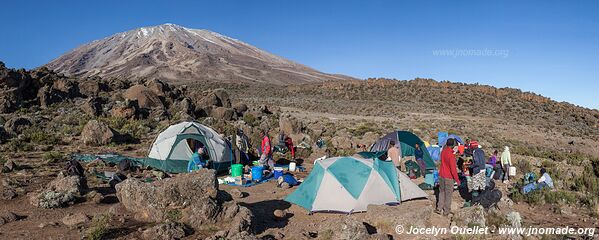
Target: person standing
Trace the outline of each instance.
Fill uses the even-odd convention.
[[[259,162],[260,164],[269,166],[270,168],[274,168],[274,162],[272,158],[272,154],[271,141],[269,137],[268,138],[268,134],[267,130],[264,130],[261,134],[262,141],[261,143],[261,147],[260,149],[261,153]]]
[[[390,141],[388,150],[387,154],[388,156],[394,164],[400,171],[404,172],[401,162],[400,150],[395,146],[395,141]]]
[[[495,149],[492,155],[488,160],[487,165],[486,163],[486,168],[488,168],[495,169],[497,160],[498,151],[496,150]]]
[[[460,181],[458,176],[456,159],[454,153],[453,148],[455,144],[455,140],[449,139],[446,144],[443,148],[441,155],[441,164],[439,170],[439,197],[437,203],[436,213],[446,216],[451,212],[451,206],[454,181],[460,186]]]
[[[288,150],[290,151],[292,160],[295,160],[295,149],[292,138],[288,135],[285,135],[284,142],[285,145]]]
[[[415,146],[415,151],[414,153],[416,161],[418,164],[421,170],[421,174],[424,178],[426,167],[426,165],[423,159],[424,152],[423,151],[418,143],[416,143]]]
[[[249,146],[249,142],[247,137],[244,133],[242,129],[237,129],[235,142],[238,151],[237,152],[237,158],[240,164],[247,165],[249,162],[249,157],[248,153],[250,148]]]
[[[485,154],[480,145],[476,144],[477,145],[472,145],[473,149],[473,153],[472,176],[472,184],[471,188],[472,196],[472,203],[479,203],[479,198],[480,192],[484,191],[486,186],[486,179],[485,158]]]
[[[511,158],[511,154],[508,146],[505,146],[503,153],[502,151],[501,160],[501,164],[503,171],[503,177],[502,179],[503,183],[509,183],[509,171],[511,164],[512,166]]]

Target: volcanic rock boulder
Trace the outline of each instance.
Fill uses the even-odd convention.
[[[141,112],[139,108],[138,100],[131,100],[127,99],[127,100],[115,103],[110,112],[113,117],[129,119],[136,119],[140,117],[141,116]]]
[[[126,209],[135,214],[136,218],[141,220],[159,222],[171,221],[184,223],[198,231],[203,231],[208,226],[222,226],[222,230],[227,231],[226,238],[230,239],[235,236],[249,231],[252,215],[248,208],[240,206],[235,202],[228,202],[221,204],[217,200],[218,187],[214,170],[203,169],[197,172],[186,174],[181,174],[174,177],[151,183],[145,183],[135,179],[128,179],[116,185],[117,197]]]
[[[232,108],[218,107],[217,108],[211,110],[211,116],[215,118],[216,119],[228,121],[232,120],[235,115],[235,113],[233,109]]]
[[[147,87],[149,89],[156,94],[156,95],[165,97],[167,96],[169,91],[171,90],[169,85],[161,81],[156,79],[154,79],[147,81],[145,84]]]
[[[237,116],[241,117],[247,110],[248,112],[248,106],[246,104],[242,103],[238,103],[234,105],[233,104],[233,109],[234,109],[237,115]]]
[[[462,227],[476,225],[474,226],[485,227],[486,223],[484,209],[482,206],[478,205],[472,207],[462,208],[456,211],[453,217],[452,216],[452,221],[451,226],[460,226]]]
[[[89,97],[93,97],[98,96],[98,95],[102,90],[102,86],[100,82],[96,80],[91,79],[83,81],[79,85],[79,92],[84,96]]]
[[[395,227],[399,225],[405,226],[424,227],[431,227],[431,217],[433,213],[433,208],[431,204],[427,202],[426,204],[422,202],[415,202],[403,203],[397,206],[377,205],[368,205],[364,221],[375,227],[379,233],[395,234]]]
[[[73,203],[79,197],[80,197],[85,190],[87,185],[85,179],[77,176],[63,176],[61,172],[57,178],[52,181],[40,192],[35,192],[30,194],[30,203],[35,206],[45,208],[57,208],[66,206]]]
[[[140,108],[144,108],[151,109],[149,108],[163,107],[163,104],[158,95],[153,91],[147,87],[140,85],[135,85],[127,89],[123,94],[123,98],[131,100],[137,100]]]
[[[281,116],[279,120],[279,129],[287,134],[296,134],[301,132],[301,123],[294,118],[289,116]]]
[[[344,222],[340,227],[335,233],[333,239],[340,240],[355,240],[368,239],[369,234],[365,226],[362,222],[356,220],[349,217],[347,217]]]
[[[9,113],[14,111],[22,106],[25,100],[30,100],[35,98],[39,87],[27,72],[23,69],[19,70],[9,69],[5,67],[4,63],[0,62],[0,113]]]
[[[2,172],[11,172],[18,169],[18,165],[12,160],[11,159],[7,161],[6,161],[3,167],[2,168]]]
[[[231,108],[231,102],[229,96],[229,94],[223,89],[217,89],[210,92],[205,96],[201,98],[197,105],[204,108],[207,107],[220,107]]]
[[[81,105],[81,110],[87,114],[91,116],[97,116],[101,115],[102,111],[102,102],[100,98],[94,97],[92,97],[88,99]]]
[[[116,132],[107,125],[103,123],[96,120],[90,120],[84,127],[81,134],[81,137],[84,143],[84,144],[94,146],[99,146],[108,144],[116,140],[117,136]]]
[[[52,88],[58,91],[63,96],[67,98],[74,98],[79,96],[79,90],[78,86],[74,81],[67,79],[59,79],[55,81],[54,81],[52,85]]]
[[[166,223],[160,224],[146,230],[142,234],[142,238],[149,240],[172,240],[181,239],[186,236],[185,227],[179,223],[170,222]]]
[[[16,117],[9,119],[5,124],[6,131],[10,134],[15,135],[21,134],[23,131],[27,129],[33,125],[30,119],[23,117]]]

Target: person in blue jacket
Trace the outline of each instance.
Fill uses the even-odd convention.
[[[189,161],[187,170],[190,172],[196,171],[201,169],[204,167],[204,163],[202,159],[202,156],[204,152],[204,147],[200,147],[197,151],[193,153],[191,158]]]

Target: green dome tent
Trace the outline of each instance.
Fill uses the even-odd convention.
[[[209,159],[213,164],[213,168],[220,170],[229,167],[234,158],[231,146],[229,142],[212,129],[196,122],[183,122],[170,126],[159,134],[152,145],[148,156],[147,165],[172,173],[179,173],[187,171],[187,165],[193,154],[190,144],[191,141],[197,141],[206,147]]]
[[[426,165],[426,170],[435,170],[436,168],[435,164],[426,147],[423,141],[419,137],[412,133],[407,131],[395,131],[386,135],[373,144],[369,152],[387,151],[390,142],[394,141],[399,144],[399,149],[400,147],[402,157],[409,156],[414,156],[415,146],[418,143],[423,153],[423,159]]]
[[[327,211],[348,213],[366,211],[368,204],[395,204],[415,198],[427,198],[426,194],[404,174],[399,172],[395,167],[392,162],[372,159],[367,159],[356,157],[334,157],[314,162],[314,167],[304,182],[299,185],[298,189],[286,197],[285,201],[296,204],[312,212]]]

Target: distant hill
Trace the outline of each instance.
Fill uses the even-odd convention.
[[[103,39],[94,41],[74,49],[48,63],[44,66],[59,73],[74,76],[92,76],[126,78],[139,78],[160,79],[175,83],[186,83],[200,81],[245,82],[256,82],[282,85],[324,81],[352,79],[346,76],[334,74],[326,74],[259,49],[241,41],[206,30],[192,29],[172,24],[165,24],[157,26],[144,27],[116,34]]]
[[[213,87],[224,87],[230,89],[231,95],[248,103],[273,105],[296,108],[316,112],[378,117],[385,119],[402,119],[406,127],[413,129],[421,129],[423,135],[436,136],[436,130],[452,131],[503,143],[512,142],[532,148],[540,147],[568,152],[578,151],[599,157],[599,151],[596,147],[599,142],[599,111],[585,108],[564,102],[557,102],[537,94],[510,88],[497,88],[485,85],[435,81],[431,79],[419,79],[404,81],[385,79],[370,79],[363,81],[335,81],[282,87],[272,85],[268,87],[256,87],[244,84],[233,86],[217,85]],[[572,140],[575,145],[569,145]]]

